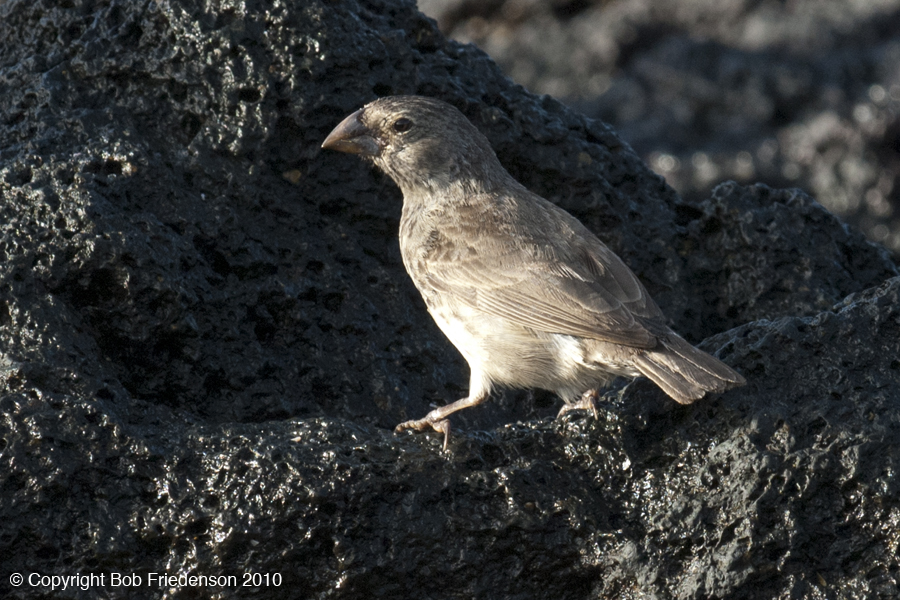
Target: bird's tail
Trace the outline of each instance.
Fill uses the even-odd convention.
[[[644,350],[637,355],[634,364],[643,374],[654,382],[676,401],[682,404],[689,404],[702,397],[709,392],[721,392],[747,383],[744,377],[716,358],[694,347],[674,332],[668,332],[667,336],[659,341],[661,346],[656,349]]]

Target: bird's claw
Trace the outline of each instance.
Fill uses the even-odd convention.
[[[423,431],[430,427],[436,431],[444,434],[444,439],[442,451],[446,452],[448,447],[449,438],[451,427],[448,419],[437,419],[426,417],[421,419],[408,421],[401,423],[396,426],[394,431],[398,433],[405,430],[410,429],[417,431]]]
[[[575,410],[590,410],[595,420],[598,418],[598,412],[596,406],[596,402],[600,396],[596,390],[592,389],[585,392],[578,401],[571,403],[564,403],[557,416],[558,419],[570,411]]]

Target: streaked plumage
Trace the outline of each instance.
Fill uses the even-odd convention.
[[[567,212],[524,188],[501,166],[487,140],[457,109],[437,100],[412,95],[378,99],[346,118],[327,138],[322,147],[363,155],[390,176],[403,191],[404,203],[400,229],[400,245],[404,264],[437,324],[468,361],[471,369],[469,397],[434,410],[422,419],[401,423],[397,430],[434,428],[449,434],[448,414],[486,400],[493,385],[554,390],[566,403],[563,409],[590,406],[590,395],[617,376],[648,376],[676,401],[684,404],[744,383],[743,377],[719,360],[691,346],[666,325],[664,316],[632,271],[592,233]]]

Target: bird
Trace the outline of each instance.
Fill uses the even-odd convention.
[[[502,166],[487,138],[454,106],[432,97],[411,96],[382,96],[345,117],[324,140],[321,148],[360,155],[396,182],[404,198],[398,236],[403,263],[435,322],[471,367],[468,396],[435,409],[422,418],[399,423],[395,431],[432,429],[444,434],[443,451],[447,450],[450,434],[449,414],[483,403],[495,387],[554,391],[564,402],[560,415],[577,408],[595,411],[597,392],[618,377],[647,377],[676,402],[686,404],[746,383],[743,376],[716,358],[692,346],[667,325],[666,318],[632,270],[594,234],[570,213],[524,187]]]

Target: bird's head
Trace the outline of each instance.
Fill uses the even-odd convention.
[[[509,177],[497,159],[487,139],[455,107],[438,100],[417,96],[395,96],[377,99],[345,118],[325,139],[322,148],[357,154],[369,159],[393,179],[403,190],[404,194],[440,191],[448,186],[461,185],[468,188],[491,186],[498,180]]]

